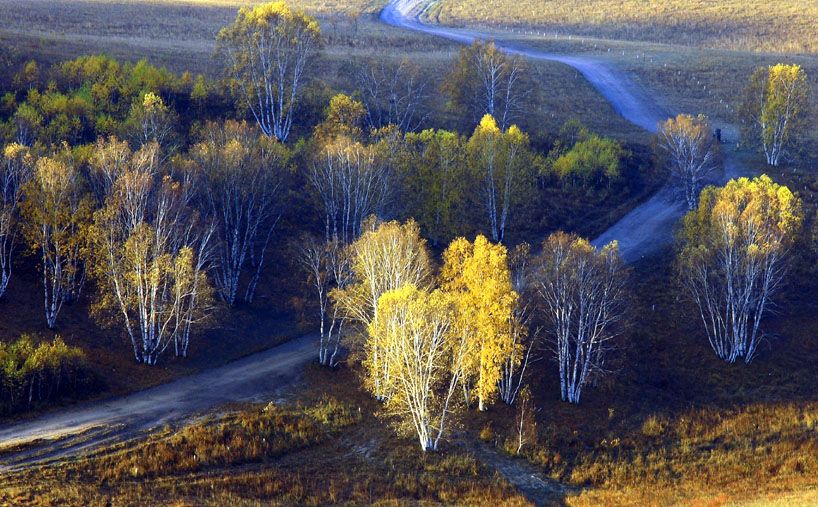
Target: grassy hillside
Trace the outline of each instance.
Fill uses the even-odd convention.
[[[787,53],[818,53],[818,40],[814,37],[818,23],[818,3],[793,0],[782,0],[773,2],[766,0],[533,0],[526,2],[507,0],[442,0],[426,11],[429,18],[442,23],[497,24],[515,26],[536,27],[565,34],[587,35],[604,38],[645,41],[730,49]]]

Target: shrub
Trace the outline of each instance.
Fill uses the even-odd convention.
[[[67,346],[59,335],[51,342],[45,342],[35,345],[35,339],[29,335],[23,335],[16,342],[8,344],[0,341],[0,414],[9,414],[29,409],[38,404],[68,396],[76,396],[86,392],[92,384],[92,377],[84,354],[79,348]]]

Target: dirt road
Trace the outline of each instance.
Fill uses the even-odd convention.
[[[34,446],[24,452],[0,457],[0,472],[39,462],[72,455],[110,442],[135,436],[145,430],[180,420],[205,411],[215,406],[238,401],[264,401],[280,389],[289,385],[296,379],[304,364],[313,359],[317,352],[316,337],[312,335],[302,337],[262,352],[205,372],[181,378],[159,386],[119,398],[82,405],[38,418],[0,427],[0,448],[42,441],[42,445]]]

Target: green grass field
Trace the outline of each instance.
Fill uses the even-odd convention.
[[[510,0],[443,0],[434,4],[426,13],[428,19],[447,24],[500,24],[505,26],[534,27],[557,33],[591,36],[609,39],[633,40],[727,49],[784,53],[818,53],[818,40],[814,37],[818,25],[818,4],[793,0],[783,0],[772,2],[765,0],[534,0],[527,2],[517,2]]]

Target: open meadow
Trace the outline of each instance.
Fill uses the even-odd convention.
[[[772,2],[764,0],[534,0],[527,2],[504,0],[477,1],[473,0],[445,0],[434,3],[424,14],[425,19],[446,24],[502,25],[506,27],[542,29],[551,34],[586,36],[608,39],[630,40],[743,51],[756,51],[785,54],[808,54],[818,52],[818,44],[814,36],[818,22],[818,7],[814,3],[795,0],[783,0]]]

